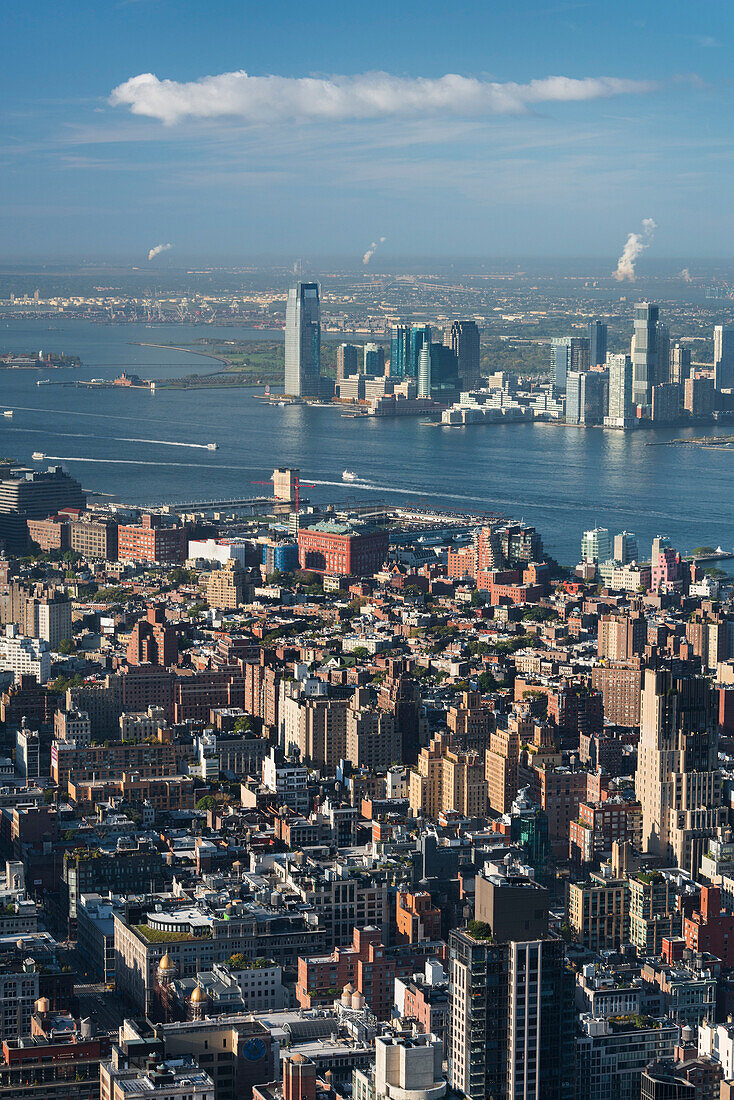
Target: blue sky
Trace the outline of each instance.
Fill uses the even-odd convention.
[[[732,9],[726,0],[609,2],[375,0],[370,3],[225,0],[78,0],[68,5],[44,0],[5,9],[0,226],[3,260],[115,258],[140,259],[158,242],[174,246],[152,262],[235,261],[257,255],[361,257],[372,241],[386,237],[372,262],[375,267],[405,256],[614,256],[646,217],[658,223],[649,257],[731,257],[734,251]]]

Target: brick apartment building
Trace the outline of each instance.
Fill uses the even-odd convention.
[[[332,522],[323,522],[301,530],[299,534],[299,564],[301,568],[316,572],[347,576],[357,576],[372,575],[383,565],[387,555],[389,542],[387,532],[374,527],[364,526],[358,527]]]
[[[299,1006],[306,1008],[332,1003],[345,986],[351,983],[356,991],[362,994],[370,1008],[380,1020],[389,1019],[392,1010],[395,978],[408,976],[423,969],[428,959],[437,958],[443,963],[446,958],[446,943],[426,940],[416,944],[401,944],[387,949],[382,943],[380,930],[373,926],[364,928],[355,928],[352,945],[348,947],[336,947],[331,954],[299,958],[296,995]]]
[[[166,620],[165,608],[153,607],[147,610],[146,618],[136,623],[129,640],[127,648],[127,660],[129,665],[136,666],[145,664],[162,667],[166,667],[176,664],[178,657],[178,648],[175,630]]]
[[[182,564],[186,561],[187,547],[187,534],[185,528],[174,526],[163,526],[161,516],[145,514],[138,525],[121,525],[118,529],[118,556],[120,560],[156,564]]]

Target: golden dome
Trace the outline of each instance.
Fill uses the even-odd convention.
[[[158,964],[158,968],[162,971],[171,971],[176,969],[176,964],[171,958],[168,952],[166,952]]]
[[[207,995],[201,986],[197,984],[191,994],[190,1001],[193,1004],[201,1003],[207,1000]]]

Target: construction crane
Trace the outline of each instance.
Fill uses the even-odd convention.
[[[296,515],[300,513],[300,490],[301,486],[309,488],[316,488],[312,483],[306,483],[301,481],[298,475],[294,475],[293,479],[294,491],[294,502]],[[273,482],[273,477],[267,481],[261,481],[253,480],[250,484],[259,485],[271,485]]]

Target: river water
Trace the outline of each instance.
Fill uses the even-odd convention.
[[[168,349],[136,346],[136,342],[190,344],[206,335],[241,340],[273,340],[282,334],[264,330],[178,325],[101,325],[52,317],[47,320],[0,319],[0,351],[51,351],[80,356],[82,368],[42,372],[0,370],[0,406],[15,411],[12,419],[0,417],[0,455],[30,463],[33,450],[63,464],[89,490],[109,494],[126,503],[152,503],[260,495],[269,489],[252,483],[269,479],[275,466],[299,466],[311,500],[412,502],[423,506],[497,512],[537,525],[550,552],[565,564],[576,564],[583,529],[598,525],[637,533],[641,554],[648,555],[652,536],[666,533],[681,552],[703,544],[734,547],[734,451],[648,444],[703,431],[680,429],[619,433],[540,424],[445,429],[426,426],[416,419],[343,419],[338,409],[301,406],[273,407],[255,399],[253,388],[156,391],[35,385],[39,376],[59,380],[113,378],[125,369],[151,379],[215,371],[214,360]],[[360,482],[346,485],[340,476],[345,467],[357,473]],[[207,442],[218,442],[218,451],[206,450]]]

